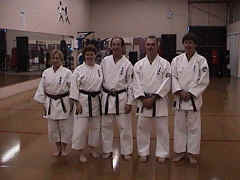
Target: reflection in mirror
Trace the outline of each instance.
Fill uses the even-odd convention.
[[[72,64],[71,60],[73,60],[72,56],[73,44],[73,36],[60,35],[54,34],[43,33],[23,31],[8,29],[0,29],[0,71],[5,72],[11,73],[18,72],[38,72],[40,73],[47,68],[50,67],[50,54],[51,50],[56,49],[54,48],[60,49],[64,52],[65,58],[64,56],[65,63],[64,61],[65,66],[71,68],[71,64]]]
[[[99,64],[104,57],[111,54],[110,41],[111,43],[111,37],[103,39],[97,38],[95,36],[95,32],[78,32],[76,39],[72,36],[62,35],[43,33],[31,32],[7,29],[0,29],[0,57],[1,61],[0,66],[0,71],[7,72],[17,72],[19,76],[19,74],[23,72],[38,72],[41,74],[42,71],[51,66],[50,63],[50,54],[51,50],[56,48],[61,50],[64,55],[64,66],[72,70],[78,65],[83,63],[82,50],[85,46],[89,44],[93,44],[97,48],[97,52],[96,63]],[[144,47],[144,39],[136,37],[124,37],[125,45],[124,54],[128,57],[130,61],[134,64],[141,58],[145,56]]]

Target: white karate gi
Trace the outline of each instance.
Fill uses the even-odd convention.
[[[55,73],[52,66],[43,72],[41,80],[38,88],[34,96],[34,100],[44,105],[46,112],[45,116],[48,120],[48,134],[50,142],[58,142],[71,143],[72,135],[72,119],[70,116],[70,103],[69,96],[62,97],[63,103],[66,111],[65,113],[60,99],[55,99],[50,98],[45,94],[47,93],[51,95],[58,95],[63,94],[69,92],[71,81],[72,72],[68,69],[62,66],[61,65]]]
[[[103,115],[102,118],[102,127],[103,149],[103,153],[112,153],[113,137],[113,121],[116,121],[117,123],[120,134],[120,144],[121,148],[120,153],[124,155],[132,154],[133,148],[132,125],[130,113],[126,115],[124,109],[126,104],[131,105],[133,100],[132,87],[131,85],[133,77],[133,67],[130,61],[124,56],[115,64],[114,60],[112,55],[106,57],[102,60],[101,65],[103,73],[104,80],[103,81],[103,88],[110,90],[118,91],[121,90],[126,89],[126,92],[119,93],[119,115],[117,115],[116,110],[116,105],[115,103],[116,97],[112,96],[109,96],[109,106],[107,115],[105,115],[105,110],[107,98],[108,94],[103,91],[102,104]]]
[[[194,112],[194,106],[191,100],[187,101],[180,100],[179,96],[175,95],[174,100],[175,113],[174,128],[174,150],[176,153],[187,152],[194,154],[199,154],[200,152],[201,129],[200,110],[202,103],[202,94],[207,87],[209,83],[209,70],[208,65],[206,59],[202,56],[195,52],[195,53],[188,62],[188,60],[185,53],[182,54],[174,58],[171,65],[172,75],[172,92],[173,94],[180,90],[184,90],[191,93],[194,96],[193,99],[196,108],[196,112]]]
[[[72,148],[79,150],[85,148],[86,144],[87,136],[88,134],[88,144],[93,147],[97,147],[99,143],[100,129],[100,111],[101,101],[99,101],[101,94],[96,95],[95,97],[91,97],[92,101],[92,117],[90,117],[89,112],[88,95],[78,91],[83,90],[87,92],[94,92],[101,91],[101,89],[103,78],[102,71],[100,66],[96,64],[92,67],[87,65],[84,63],[79,66],[74,70],[70,91],[70,98],[80,102],[82,109],[82,113],[77,115],[75,112],[74,118],[73,135],[72,144]],[[90,126],[88,132],[88,125]]]
[[[134,67],[134,81],[133,86],[134,96],[137,101],[138,115],[139,115],[137,123],[137,142],[138,154],[141,156],[145,156],[149,155],[150,151],[150,138],[153,121],[156,128],[156,149],[155,156],[165,158],[169,156],[169,142],[168,119],[168,93],[171,87],[171,70],[170,63],[166,60],[157,55],[151,65],[147,57],[147,56],[136,63]],[[154,118],[153,116],[153,109],[147,109],[143,107],[141,100],[137,99],[141,96],[145,96],[145,93],[151,94],[155,94],[161,97],[156,100],[156,113]]]

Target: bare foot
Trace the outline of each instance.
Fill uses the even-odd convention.
[[[107,159],[112,157],[112,153],[104,153],[102,156],[103,159]]]
[[[195,156],[194,158],[194,155],[188,155],[188,159],[191,165],[192,164],[193,165],[198,164],[198,160]]]
[[[85,163],[87,162],[87,157],[84,155],[80,155],[80,159],[79,157],[80,162]]]
[[[96,159],[100,157],[100,154],[96,151],[92,150],[90,153],[91,156]]]
[[[68,152],[64,151],[62,151],[61,156],[67,156],[68,154]]]
[[[160,157],[156,157],[156,161],[160,164],[162,164],[166,162],[166,158]]]
[[[140,162],[145,163],[148,161],[148,157],[146,156],[140,156],[139,159]]]
[[[125,161],[129,161],[132,157],[131,154],[127,154],[129,155],[124,155],[122,156]]]
[[[180,153],[176,155],[172,160],[172,162],[176,163],[181,161],[184,160],[185,156],[185,153]]]
[[[61,152],[59,151],[52,153],[52,156],[56,157],[61,155]]]

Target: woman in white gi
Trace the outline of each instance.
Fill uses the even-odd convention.
[[[88,143],[91,149],[90,154],[95,158],[99,157],[99,153],[94,149],[99,145],[100,129],[101,102],[100,96],[103,77],[101,67],[95,63],[96,55],[97,52],[95,46],[87,46],[83,51],[84,64],[78,66],[74,71],[71,85],[70,94],[70,98],[74,100],[76,106],[76,110],[74,118],[73,135],[72,144],[72,148],[80,151],[80,162],[86,162],[87,160],[86,154],[85,150],[87,142],[87,134],[88,136]],[[90,129],[88,134],[88,125]]]
[[[168,98],[167,96],[170,90],[171,86],[171,70],[170,63],[166,60],[162,58],[158,55],[158,42],[156,36],[150,36],[146,39],[145,46],[146,52],[146,56],[135,64],[134,69],[134,79],[133,84],[134,96],[137,101],[138,112],[139,116],[137,122],[137,143],[138,153],[140,157],[140,162],[146,162],[150,153],[150,142],[151,130],[154,122],[154,124],[156,131],[156,148],[155,155],[158,163],[164,163],[169,156],[169,142],[168,119]]]
[[[200,109],[202,105],[202,94],[207,87],[209,83],[209,70],[207,62],[205,58],[196,52],[197,40],[195,35],[191,33],[187,33],[183,38],[182,42],[186,52],[174,58],[171,65],[172,75],[172,92],[174,95],[175,118],[174,121],[174,152],[176,153],[176,157],[171,161],[178,162],[186,158],[193,164],[199,163],[196,158],[200,153],[201,128]]]
[[[35,100],[42,104],[44,112],[44,116],[48,121],[48,136],[50,141],[56,144],[57,151],[52,155],[57,156],[66,156],[67,154],[66,150],[67,144],[71,143],[72,135],[72,121],[69,117],[71,107],[70,105],[69,92],[71,80],[72,72],[68,69],[62,66],[63,60],[64,62],[64,57],[62,52],[58,50],[53,50],[51,54],[51,62],[52,66],[44,71],[38,88],[35,94],[34,99]]]

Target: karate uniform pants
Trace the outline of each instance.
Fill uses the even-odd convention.
[[[193,154],[199,154],[200,152],[201,129],[201,127],[200,111],[195,112],[190,110],[189,111],[185,110],[184,110],[180,111],[176,111],[175,113],[174,126],[174,151],[177,153],[187,152]]]
[[[168,117],[148,117],[138,116],[137,125],[137,142],[138,154],[141,156],[148,156],[150,153],[150,143],[151,131],[154,123],[156,130],[156,145],[155,156],[158,157],[167,158],[169,155],[169,136],[168,121]]]
[[[132,122],[130,113],[128,114],[121,114],[117,115],[113,114],[105,115],[102,116],[102,132],[103,148],[103,152],[106,153],[111,153],[113,150],[113,135],[114,137],[113,128],[113,122],[114,120],[117,124],[118,129],[120,134],[120,153],[123,155],[127,155],[132,154],[133,150],[133,146],[132,127]]]
[[[70,144],[72,141],[73,123],[73,118],[71,117],[67,118],[69,119],[57,120],[48,119],[48,137],[50,142],[54,143],[58,142],[62,142],[68,144]]]
[[[81,150],[85,148],[87,146],[87,142],[88,140],[88,145],[92,147],[96,147],[99,145],[100,131],[100,116],[91,117],[80,117],[77,115],[75,115],[74,118],[73,133],[72,144],[72,148],[77,150]]]

